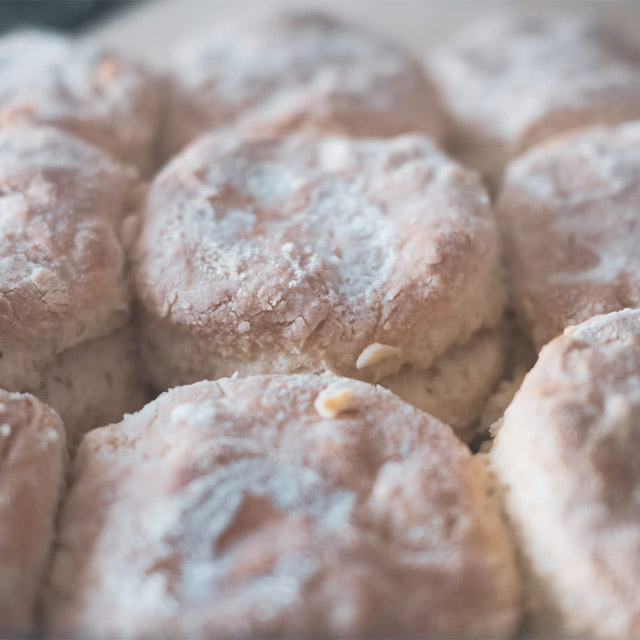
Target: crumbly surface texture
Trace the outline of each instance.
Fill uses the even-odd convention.
[[[539,348],[567,327],[595,315],[640,306],[640,145],[640,121],[617,126],[596,128],[533,149],[509,165],[497,207],[499,221],[504,237],[514,305],[523,324]]]
[[[505,12],[500,16],[476,23],[462,31],[426,61],[454,119],[452,150],[464,163],[482,171],[494,186],[498,183],[505,163],[512,157],[541,141],[571,129],[599,124],[611,124],[640,118],[640,46],[637,41],[637,27],[632,38],[600,19],[574,15],[533,16]]]
[[[86,342],[62,353],[43,372],[41,386],[30,391],[57,411],[64,423],[67,435],[67,443],[70,450],[74,451],[84,434],[91,429],[120,421],[124,415],[141,409],[148,398],[148,392],[143,382],[143,375],[140,364],[135,332],[130,326],[107,336]]]
[[[208,381],[170,391],[118,425],[92,431],[84,439],[74,463],[72,486],[61,517],[60,537],[45,606],[48,631],[54,635],[146,637],[351,636],[509,636],[518,620],[519,586],[506,533],[490,498],[483,468],[446,426],[381,388],[333,376],[294,375]]]
[[[210,129],[231,126],[259,135],[279,135],[302,130],[323,134],[383,137],[408,132],[423,132],[439,141],[443,139],[446,129],[438,96],[420,64],[395,44],[326,15],[293,11],[228,20],[199,40],[189,43],[176,58],[170,88],[168,114],[164,130],[164,156],[169,157],[198,135]]]
[[[546,346],[507,411],[491,452],[492,464],[502,486],[506,510],[520,548],[527,577],[530,612],[534,632],[542,635],[615,638],[640,636],[640,603],[638,599],[640,568],[640,464],[640,310],[627,310],[597,317],[569,330]]]
[[[408,364],[425,369],[450,346],[467,341],[479,329],[496,325],[502,315],[505,295],[499,266],[497,232],[487,196],[476,175],[451,162],[424,136],[405,136],[387,140],[355,140],[336,136],[318,140],[308,136],[255,140],[219,133],[205,137],[166,167],[151,187],[133,259],[145,355],[152,381],[162,389],[207,378],[265,373],[320,372],[324,370],[368,380],[378,380]]]
[[[59,416],[33,396],[0,390],[0,631],[3,637],[27,637],[34,629],[35,606],[44,572],[49,562],[54,532],[54,520],[63,485],[66,461],[65,433]]]
[[[134,194],[135,174],[95,148],[54,128],[24,127],[0,131],[0,386],[16,390],[36,388],[41,384],[43,370],[55,361],[58,354],[87,340],[105,335],[126,324],[129,318],[129,299],[124,272],[125,259],[121,236],[123,221],[128,212],[129,197]]]
[[[512,375],[502,380],[488,398],[482,410],[481,416],[477,431],[480,436],[486,438],[491,434],[497,432],[501,425],[503,416],[522,384],[527,372],[523,368],[513,372]],[[488,439],[487,447],[491,446],[492,442]]]
[[[26,123],[38,123],[56,126],[108,152],[125,163],[134,165],[144,173],[149,172],[156,161],[156,138],[161,112],[161,82],[152,72],[118,53],[89,44],[80,44],[53,32],[39,31],[19,31],[0,37],[0,129]]]
[[[505,342],[499,330],[477,332],[467,343],[451,347],[426,370],[416,370],[410,365],[403,368],[397,373],[382,379],[379,384],[391,390],[407,402],[429,413],[453,428],[458,436],[467,442],[473,438],[478,428],[478,420],[484,409],[488,398],[504,377],[506,370]]]
[[[525,332],[518,322],[513,311],[509,308],[500,326],[501,337],[504,353],[504,362],[503,377],[494,388],[482,407],[480,418],[477,424],[474,435],[476,439],[474,444],[481,444],[483,448],[488,450],[492,443],[490,435],[495,433],[500,426],[502,417],[521,385],[527,372],[534,366],[538,356],[538,352]]]

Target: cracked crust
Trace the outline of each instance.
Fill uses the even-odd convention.
[[[640,447],[640,310],[627,310],[597,317],[569,329],[542,349],[540,357],[506,412],[491,452],[492,464],[502,485],[506,510],[519,543],[527,576],[529,604],[534,633],[546,637],[574,637],[629,638],[640,636],[640,602],[638,598],[638,578],[640,574],[640,516],[638,451]]]
[[[426,368],[451,345],[466,342],[478,329],[496,324],[502,315],[504,300],[497,249],[497,233],[486,193],[475,175],[456,166],[424,136],[406,136],[388,140],[356,140],[333,136],[320,140],[304,136],[260,140],[244,139],[230,133],[214,133],[201,139],[173,161],[154,181],[148,197],[142,230],[134,252],[134,274],[141,314],[145,356],[152,381],[160,388],[231,375],[330,371],[362,379],[378,380],[399,370],[404,363]],[[366,348],[377,343],[393,349],[379,362],[358,370],[357,361]]]
[[[446,426],[379,387],[331,376],[294,375],[208,381],[172,390],[120,424],[91,432],[84,440],[75,459],[72,486],[61,518],[60,539],[45,606],[49,632],[56,636],[127,637],[267,637],[467,636],[508,637],[515,628],[519,610],[519,585],[506,533],[490,500],[485,470]],[[317,411],[318,398],[337,386],[350,389],[350,405],[333,417],[322,418]]]
[[[38,123],[56,126],[110,153],[123,162],[137,166],[146,175],[155,163],[155,139],[160,117],[161,95],[160,82],[149,70],[115,52],[88,44],[79,44],[56,33],[43,31],[19,31],[0,37],[0,128],[27,123]]]
[[[427,63],[455,123],[450,149],[460,160],[482,172],[494,187],[498,186],[503,168],[509,159],[542,141],[572,129],[601,124],[612,124],[640,118],[640,48],[637,42],[637,29],[629,29],[630,38],[619,26],[607,25],[602,19],[554,13],[550,16],[506,14],[477,23],[462,31],[449,43],[428,58]]]
[[[539,347],[561,333],[566,326],[579,323],[595,315],[640,306],[640,131],[640,121],[612,127],[599,127],[538,147],[511,163],[506,173],[504,185],[497,204],[498,220],[503,233],[514,305],[523,324]]]
[[[54,361],[58,354],[87,340],[105,335],[126,324],[129,317],[129,299],[124,273],[124,251],[120,238],[121,225],[135,190],[135,172],[125,168],[98,150],[58,130],[47,128],[26,127],[0,131],[0,386],[18,390],[39,387],[42,370]]]
[[[386,137],[408,132],[423,132],[440,142],[445,135],[445,125],[438,96],[419,63],[394,44],[323,14],[296,11],[227,21],[206,37],[186,47],[176,62],[169,97],[168,119],[164,131],[164,157],[170,157],[201,133],[216,128],[234,126],[252,135],[279,136],[301,130],[322,134]]]
[[[66,462],[65,433],[60,419],[56,413],[32,396],[0,390],[0,633],[4,637],[26,637],[34,631],[34,610],[37,596],[50,553],[54,532],[54,520],[63,485]]]

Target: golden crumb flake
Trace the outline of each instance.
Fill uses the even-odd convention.
[[[324,418],[336,418],[343,412],[357,408],[360,403],[360,399],[349,385],[344,383],[339,383],[331,385],[320,392],[314,404],[315,409],[320,416]]]
[[[356,361],[356,367],[358,370],[369,367],[396,356],[400,354],[400,349],[392,346],[379,343],[372,343],[363,350]]]

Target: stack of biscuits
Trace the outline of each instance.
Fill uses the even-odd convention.
[[[286,12],[228,18],[172,55],[168,72],[150,69],[118,52],[42,32],[19,32],[0,38],[0,634],[82,638],[301,637],[640,637],[640,46],[629,29],[580,15],[504,15],[472,25],[420,61],[394,42],[320,13]]]

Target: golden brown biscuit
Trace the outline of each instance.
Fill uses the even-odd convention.
[[[302,130],[325,134],[344,134],[354,136],[390,136],[408,132],[426,133],[438,141],[443,139],[446,127],[436,91],[418,63],[398,46],[327,15],[295,11],[226,20],[204,39],[189,44],[176,61],[169,98],[168,119],[163,130],[165,157],[170,157],[201,133],[214,128],[233,126],[255,135],[279,135]]]
[[[567,327],[595,315],[640,305],[640,121],[609,128],[596,128],[536,147],[509,165],[497,206],[499,223],[503,233],[514,305],[523,324],[539,348]]]
[[[599,124],[610,124],[640,118],[640,46],[620,30],[597,18],[554,14],[545,16],[506,14],[475,23],[461,32],[428,59],[428,64],[455,122],[452,147],[455,156],[483,173],[494,187],[498,186],[504,165],[512,158],[539,142],[572,129]]]
[[[546,346],[507,411],[491,452],[492,464],[502,486],[505,504],[527,573],[529,606],[534,630],[546,637],[581,637],[628,638],[640,636],[640,554],[640,464],[640,310],[627,310],[597,317],[571,328]]]
[[[134,276],[141,309],[144,354],[152,381],[161,389],[195,381],[233,375],[330,371],[376,382],[409,365],[420,374],[450,347],[465,344],[479,330],[497,325],[502,314],[505,296],[500,271],[496,230],[487,195],[476,176],[447,159],[425,136],[398,137],[390,140],[296,137],[281,139],[248,139],[220,132],[201,139],[179,156],[156,178],[149,193],[142,229],[134,253]]]
[[[0,131],[0,387],[14,391],[31,391],[42,396],[69,419],[71,429],[79,432],[97,424],[76,424],[75,416],[97,412],[104,396],[103,389],[95,388],[66,400],[54,389],[56,376],[68,380],[75,356],[87,364],[85,374],[75,366],[76,382],[80,389],[90,379],[97,379],[104,366],[102,362],[91,363],[84,353],[90,348],[97,354],[100,346],[88,346],[96,339],[105,339],[129,322],[129,295],[125,274],[125,256],[122,238],[137,188],[134,171],[121,165],[99,150],[61,131],[52,128],[26,127]],[[116,385],[129,385],[131,376],[126,374],[114,380]],[[117,412],[119,393],[113,393],[111,409]],[[124,402],[120,415],[133,406]],[[123,344],[115,350],[121,352],[131,349]],[[123,339],[113,338],[112,348]],[[132,389],[121,389],[127,398]]]
[[[295,375],[226,379],[174,389],[117,425],[95,430],[86,436],[75,459],[72,486],[61,518],[60,541],[46,600],[47,629],[56,636],[97,637],[228,637],[509,636],[518,620],[519,586],[506,533],[490,500],[484,469],[446,426],[379,387],[331,376]]]
[[[38,123],[56,126],[85,140],[112,154],[121,161],[135,165],[146,175],[156,162],[156,136],[160,118],[162,89],[159,80],[150,70],[118,53],[89,44],[80,44],[55,33],[43,31],[19,31],[0,37],[0,129],[26,123]]]
[[[64,428],[58,415],[32,396],[8,392],[0,390],[0,634],[4,637],[26,636],[34,630],[34,610],[44,572],[49,560],[54,533],[54,521],[63,485],[67,459]]]

